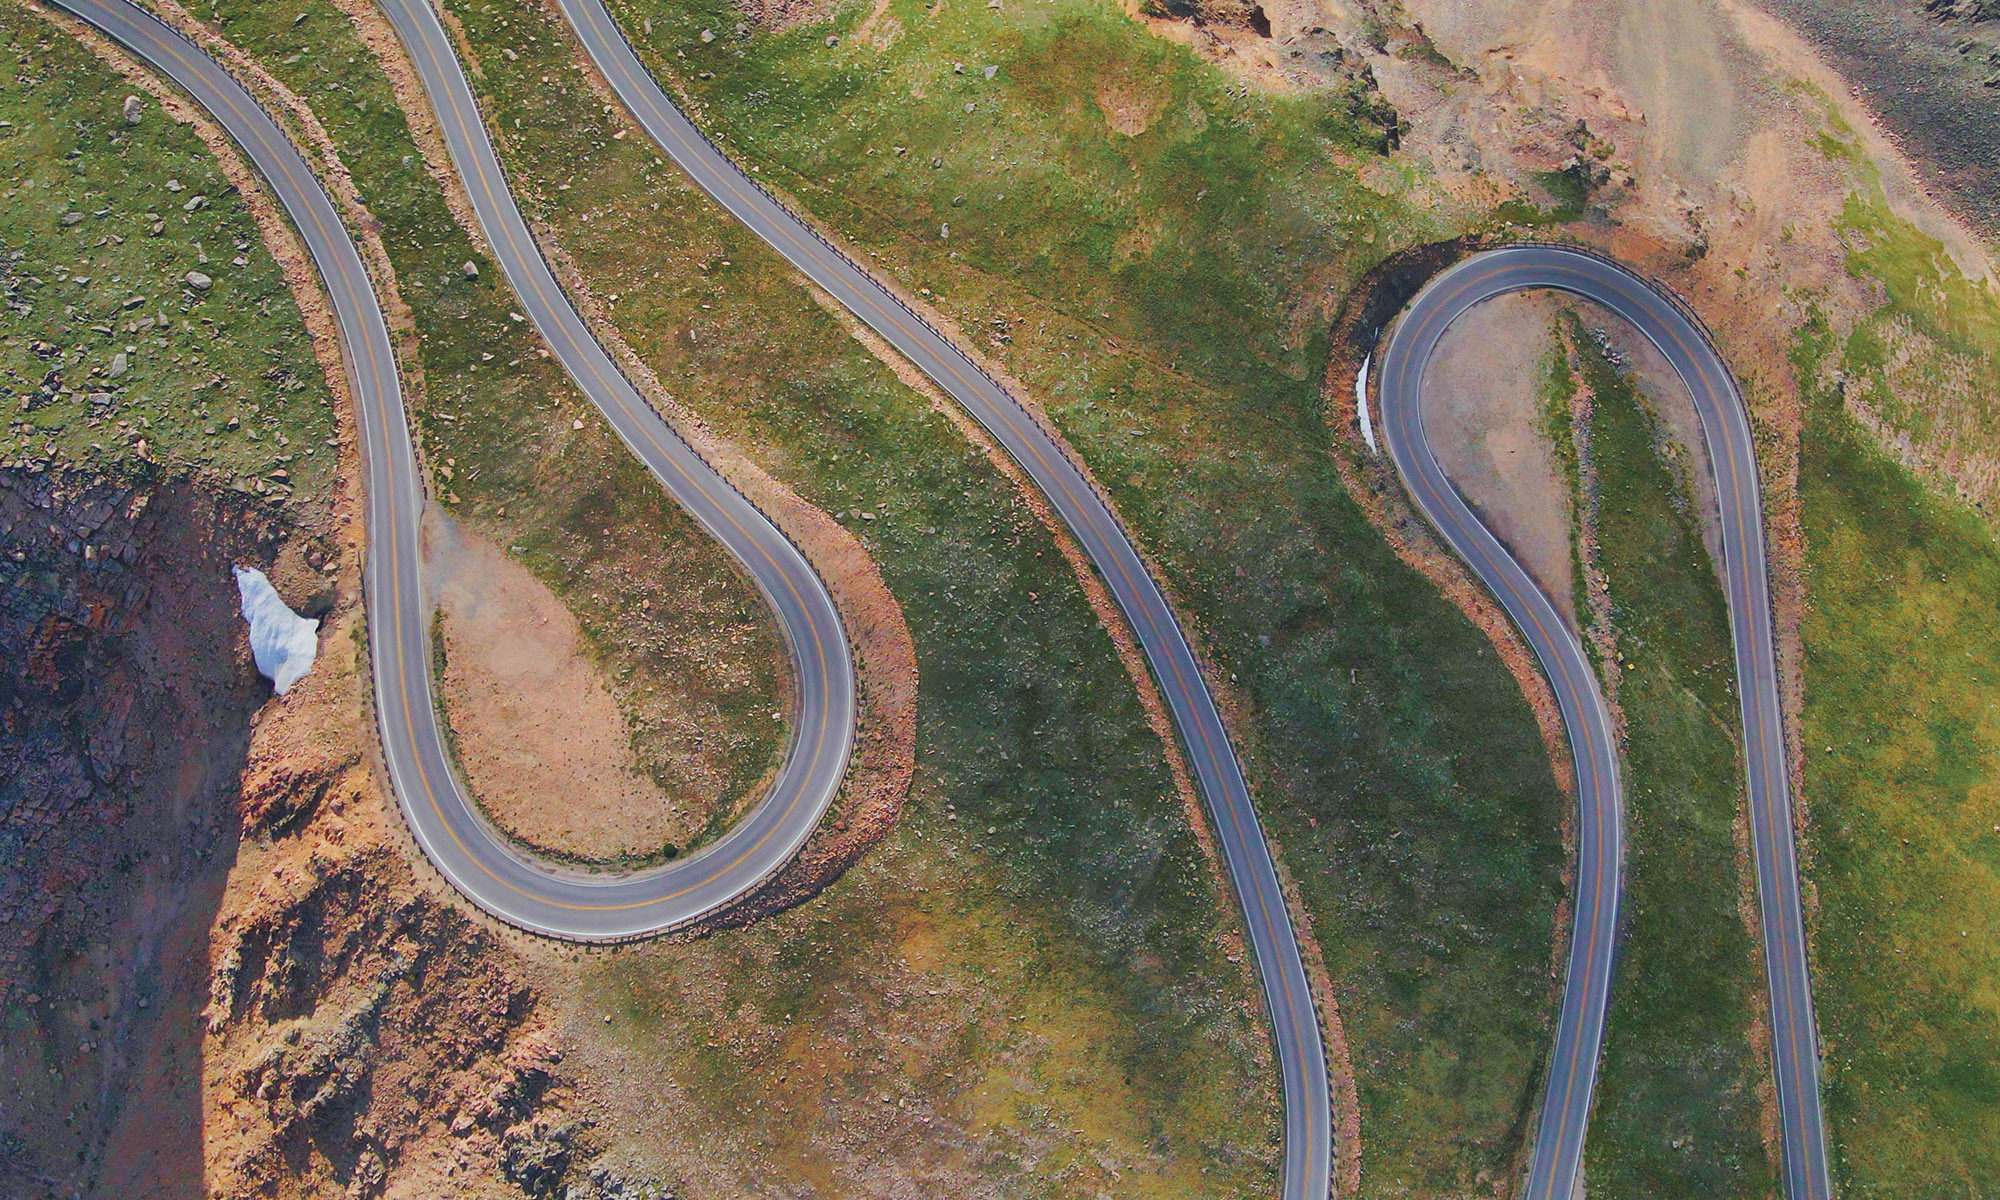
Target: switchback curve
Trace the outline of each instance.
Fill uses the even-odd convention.
[[[1416,296],[1398,323],[1380,367],[1382,430],[1397,471],[1420,510],[1501,603],[1529,642],[1551,683],[1571,739],[1581,813],[1577,886],[1569,967],[1526,1194],[1529,1200],[1568,1200],[1579,1176],[1609,997],[1623,860],[1623,800],[1613,727],[1590,662],[1550,600],[1458,494],[1425,440],[1421,379],[1429,358],[1453,320],[1485,300],[1526,289],[1557,289],[1592,300],[1627,320],[1663,354],[1693,397],[1716,478],[1747,769],[1746,777],[1773,1022],[1773,1047],[1787,1195],[1796,1200],[1826,1200],[1830,1193],[1819,1085],[1819,1058],[1799,889],[1757,463],[1746,407],[1723,358],[1691,310],[1629,269],[1595,254],[1568,247],[1522,245],[1476,254],[1439,275]]]
[[[520,855],[483,822],[450,768],[431,697],[430,619],[419,586],[419,521],[426,494],[408,431],[392,341],[363,263],[332,202],[296,148],[241,83],[174,29],[126,0],[53,0],[58,6],[92,24],[166,74],[216,119],[249,157],[299,231],[331,298],[354,391],[367,480],[368,555],[364,570],[375,703],[391,785],[420,845],[443,874],[476,904],[512,925],[577,941],[638,937],[683,925],[739,899],[782,867],[807,840],[838,794],[853,744],[856,692],[851,653],[831,596],[798,548],[672,432],[594,340],[540,256],[506,187],[455,63],[442,80],[441,123],[494,252],[533,322],[560,361],[630,449],[709,532],[738,557],[765,596],[787,640],[800,682],[793,741],[774,784],[745,818],[699,853],[644,872],[599,878],[554,870]]]
[[[1189,757],[1212,821],[1245,921],[1272,1025],[1284,1100],[1284,1197],[1288,1200],[1322,1200],[1330,1193],[1332,1153],[1331,1092],[1319,1021],[1291,917],[1243,773],[1214,700],[1175,613],[1113,510],[1081,469],[1069,447],[989,374],[897,296],[756,183],[688,119],[655,81],[600,0],[557,0],[584,48],[639,126],[703,191],[902,354],[993,435],[1037,485],[1104,579],[1144,651]],[[391,10],[421,6],[423,0],[382,0]]]

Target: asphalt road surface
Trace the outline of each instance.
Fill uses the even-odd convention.
[[[364,572],[377,714],[391,783],[419,843],[448,879],[477,904],[512,924],[559,937],[596,940],[636,936],[681,925],[746,893],[781,867],[804,843],[833,801],[846,770],[855,721],[855,690],[850,652],[830,596],[796,547],[667,428],[589,334],[540,257],[505,186],[465,84],[431,10],[418,4],[394,7],[440,112],[442,129],[494,252],[538,331],[614,429],[678,500],[743,562],[779,619],[801,679],[794,740],[774,785],[750,814],[702,852],[646,872],[610,877],[556,871],[518,855],[482,821],[450,770],[433,709],[427,609],[419,583],[419,526],[425,491],[409,438],[390,336],[361,259],[328,197],[280,128],[227,72],[173,29],[124,0],[54,0],[138,54],[185,89],[243,148],[298,228],[332,299],[356,400],[367,478],[368,557]]]
[[[1058,437],[1034,420],[1017,400],[873,278],[818,237],[803,221],[767,194],[696,129],[650,76],[599,0],[558,0],[586,50],[644,131],[712,198],[909,359],[993,435],[1036,482],[1102,575],[1139,639],[1190,757],[1242,907],[1272,1022],[1285,1103],[1283,1195],[1290,1200],[1322,1200],[1329,1192],[1331,1151],[1329,1083],[1316,1009],[1271,856],[1225,728],[1176,617],[1110,508],[1087,481]],[[422,0],[388,0],[392,9]]]
[[[1697,320],[1666,294],[1615,262],[1573,249],[1523,245],[1477,254],[1438,276],[1417,296],[1396,329],[1379,369],[1382,428],[1395,466],[1419,508],[1494,594],[1529,641],[1551,682],[1573,745],[1581,814],[1575,924],[1566,984],[1527,1188],[1528,1200],[1565,1200],[1573,1194],[1581,1164],[1611,983],[1623,856],[1623,801],[1611,723],[1585,651],[1541,590],[1455,491],[1424,438],[1421,385],[1425,365],[1449,325],[1466,310],[1498,295],[1530,289],[1558,289],[1591,299],[1627,319],[1662,352],[1693,396],[1717,481],[1747,766],[1747,782],[1773,1020],[1773,1046],[1787,1195],[1796,1200],[1823,1200],[1830,1196],[1819,1088],[1819,1061],[1799,894],[1758,478],[1750,425],[1733,377]]]

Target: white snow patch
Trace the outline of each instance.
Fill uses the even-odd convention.
[[[318,620],[299,616],[289,608],[263,573],[257,569],[237,567],[234,572],[241,598],[241,610],[249,626],[249,638],[255,664],[260,673],[272,680],[276,693],[282,695],[311,669],[316,656]]]
[[[1372,352],[1364,358],[1357,376],[1356,385],[1357,408],[1360,428],[1365,442],[1371,452],[1379,451],[1370,417],[1367,399],[1367,383],[1372,357]]]

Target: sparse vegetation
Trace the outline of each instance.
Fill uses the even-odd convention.
[[[310,104],[334,141],[381,230],[416,325],[426,401],[412,416],[432,474],[433,497],[479,533],[518,555],[571,609],[627,718],[637,761],[665,791],[714,810],[703,839],[719,832],[759,786],[785,746],[786,725],[770,715],[782,707],[791,674],[781,639],[754,586],[625,449],[539,344],[500,273],[457,226],[414,144],[389,82],[357,39],[347,16],[325,2],[216,0],[198,12]],[[698,791],[680,765],[698,750],[729,781],[718,795]]]
[[[1735,824],[1745,800],[1729,615],[1715,565],[1703,544],[1697,504],[1680,467],[1686,455],[1644,401],[1634,378],[1609,360],[1572,310],[1564,316],[1584,384],[1590,389],[1596,561],[1609,587],[1612,630],[1621,660],[1608,664],[1629,732],[1624,750],[1628,847],[1622,934],[1598,1091],[1587,1152],[1591,1185],[1614,1195],[1700,1198],[1769,1195],[1777,1182],[1760,1137],[1759,1085],[1766,1070],[1749,1042],[1764,988],[1755,941],[1743,922]]]
[[[8,423],[0,461],[126,473],[197,473],[218,486],[324,506],[334,461],[329,393],[292,296],[246,209],[199,138],[54,27],[16,7],[0,10],[6,45],[0,51],[0,172],[5,189],[0,211],[0,409]],[[136,125],[124,119],[124,97],[137,93]]]
[[[948,1070],[969,1087],[967,1120],[901,1126],[873,1152],[913,1172],[924,1162],[1056,1196],[1132,1187],[1168,1196],[1269,1191],[1277,1173],[1277,1112],[1252,981],[1224,956],[1231,923],[1167,780],[1158,745],[1104,636],[1042,528],[986,459],[852,340],[768,251],[719,216],[636,138],[621,139],[582,79],[558,28],[542,10],[473,5],[455,9],[483,72],[474,78],[526,209],[548,221],[624,333],[677,398],[851,528],[870,549],[903,605],[920,655],[919,776],[902,828],[820,902],[773,922],[684,946],[636,947],[589,961],[577,1010],[590,1045],[643,1053],[650,1095],[671,1083],[688,1101],[605,1134],[658,1160],[827,1187],[825,1146],[848,1145],[857,1115],[841,1102],[919,1090],[949,1109]],[[886,983],[912,927],[935,922],[950,936],[934,987],[971,1004],[929,1066],[905,1048],[917,995]],[[351,54],[370,66],[343,21],[318,5],[296,31],[285,6],[243,8],[222,27],[275,69],[295,52],[334,71]],[[398,144],[370,147],[360,130],[343,129],[365,194],[420,184]],[[832,1091],[798,1103],[779,1077],[800,1081],[814,1046]],[[506,394],[455,401],[460,428],[506,410]],[[749,1129],[766,1152],[726,1150],[724,1129]],[[460,469],[461,514],[502,499],[466,486]],[[453,248],[421,276],[458,278]],[[549,982],[557,995],[577,991],[566,972]]]
[[[1224,684],[1241,689],[1240,733],[1260,799],[1325,945],[1360,1077],[1366,1189],[1475,1193],[1500,1187],[1520,1146],[1550,1026],[1550,937],[1559,887],[1559,797],[1526,705],[1478,633],[1392,557],[1341,490],[1318,397],[1327,351],[1318,332],[1322,300],[1394,247],[1438,232],[1421,217],[1359,182],[1376,142],[1336,94],[1247,95],[1185,49],[1159,41],[1111,9],[1072,2],[1004,7],[842,4],[825,24],[760,32],[722,3],[635,1],[613,7],[649,65],[692,99],[706,129],[912,290],[924,289],[973,341],[1028,385],[1087,460],[1179,592]]]

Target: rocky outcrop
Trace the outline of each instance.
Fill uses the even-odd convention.
[[[127,1135],[172,1145],[199,1128],[198,1096],[155,1085],[146,1068],[167,1039],[186,935],[204,930],[236,846],[235,785],[249,739],[250,717],[269,690],[242,667],[230,561],[267,561],[285,528],[257,499],[151,479],[94,478],[38,467],[0,471],[0,1007],[10,1019],[0,1031],[0,1076],[13,1079],[0,1118],[0,1194],[27,1179],[100,1177]],[[149,1159],[148,1172],[168,1179],[199,1168],[199,1140]]]

